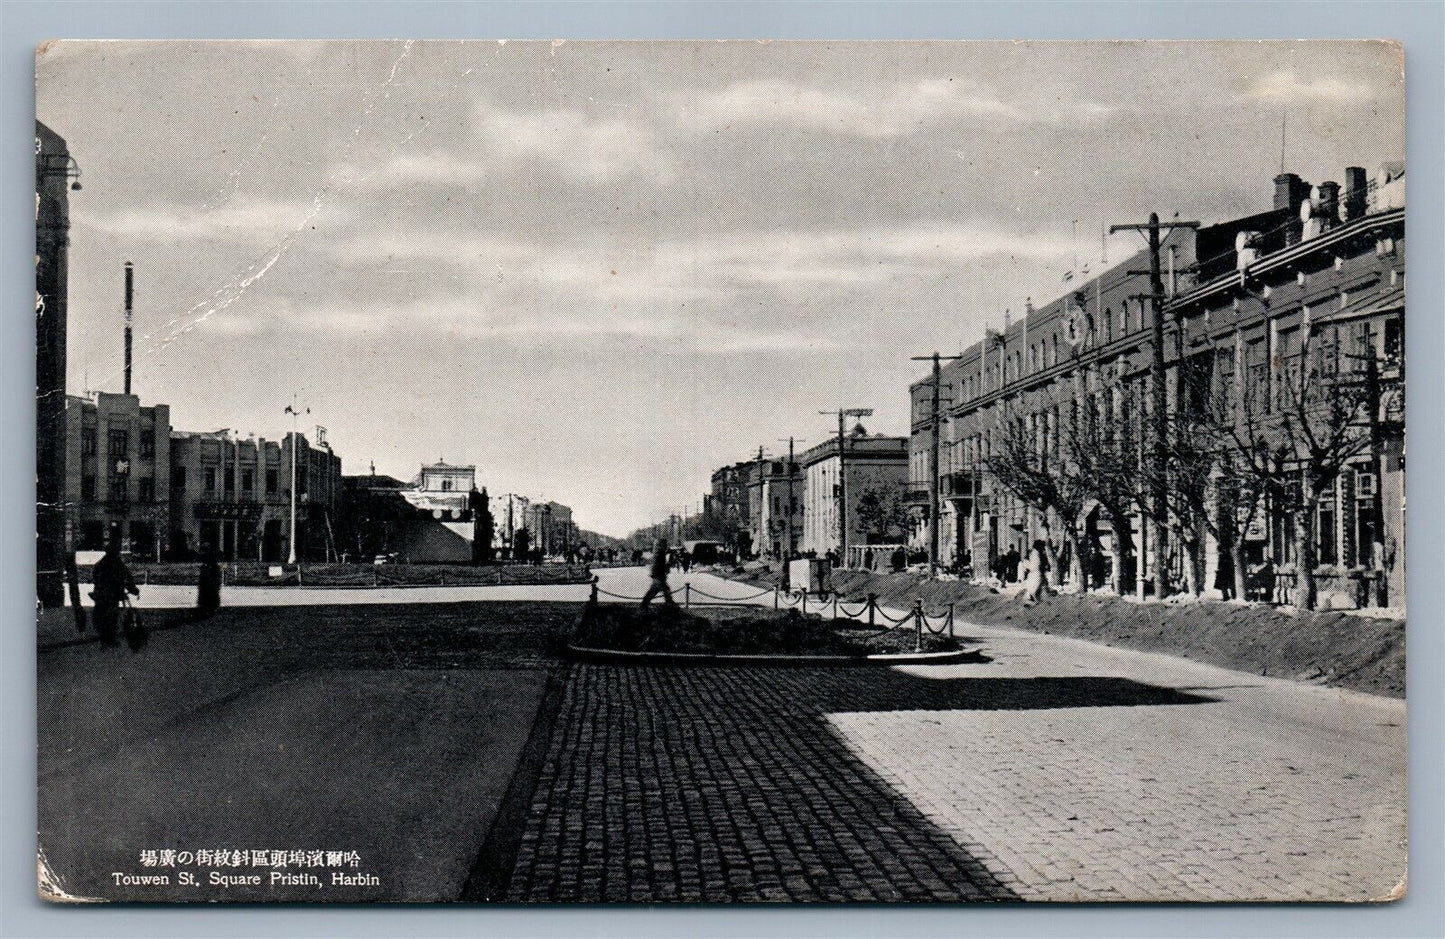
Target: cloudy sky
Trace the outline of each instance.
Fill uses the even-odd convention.
[[[572,504],[582,527],[618,534],[698,503],[712,469],[794,434],[812,444],[828,434],[827,408],[874,406],[870,431],[906,433],[908,383],[922,373],[907,357],[971,343],[1007,309],[1054,298],[1074,258],[1098,261],[1101,224],[1175,213],[1209,222],[1268,208],[1285,120],[1285,163],[1313,182],[1404,155],[1403,80],[1394,47],[1362,43],[432,43],[61,43],[38,58],[37,116],[66,138],[85,176],[72,201],[69,388],[120,390],[122,262],[136,263],[136,389],[145,403],[168,402],[176,428],[282,434],[293,391],[328,431],[347,471],[412,476],[423,460],[477,463],[482,484]],[[1117,235],[1108,246],[1114,261],[1139,248],[1137,235]]]

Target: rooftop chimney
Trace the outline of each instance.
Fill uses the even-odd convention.
[[[133,263],[128,261],[124,265],[124,394],[130,395],[132,391],[132,327],[133,305]]]
[[[1368,178],[1364,168],[1355,166],[1345,168],[1345,179],[1342,197],[1342,216],[1344,220],[1350,221],[1363,217],[1366,213],[1368,193]]]
[[[1286,230],[1286,245],[1296,244],[1301,240],[1302,226],[1300,219],[1301,206],[1309,197],[1310,185],[1296,174],[1290,173],[1282,173],[1274,178],[1275,187],[1274,210],[1288,210],[1291,221]]]

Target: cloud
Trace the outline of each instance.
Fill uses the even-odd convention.
[[[1375,94],[1376,89],[1365,83],[1352,83],[1335,77],[1321,77],[1301,79],[1296,72],[1289,70],[1280,70],[1261,77],[1246,91],[1246,96],[1259,100],[1289,104],[1353,104],[1369,99]]]
[[[334,204],[328,205],[318,214],[315,198],[285,200],[247,196],[235,198],[216,206],[170,203],[142,204],[112,213],[87,214],[83,209],[74,212],[76,220],[117,238],[157,242],[233,242],[271,244],[293,232],[312,215],[324,216],[329,225],[344,223],[350,216],[349,211]]]
[[[790,126],[854,137],[877,139],[903,136],[925,125],[956,119],[998,123],[1060,122],[1106,116],[1114,109],[1094,102],[1056,99],[1029,103],[1009,101],[981,84],[947,78],[932,78],[911,82],[884,84],[861,91],[841,91],[780,80],[752,80],[734,83],[716,91],[676,99],[685,123],[700,131],[751,124]]]
[[[512,170],[527,164],[543,165],[572,180],[592,185],[606,184],[634,175],[666,183],[676,176],[671,160],[659,145],[653,130],[634,120],[616,117],[595,118],[573,109],[551,109],[534,112],[510,111],[484,102],[475,108],[475,132],[484,160]]]

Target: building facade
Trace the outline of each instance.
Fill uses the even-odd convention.
[[[704,501],[704,513],[713,528],[721,530],[723,543],[739,558],[750,557],[754,552],[753,532],[749,485],[753,461],[744,461],[716,469],[711,476],[711,491]]]
[[[821,556],[831,551],[840,551],[843,545],[841,517],[846,516],[848,545],[885,544],[904,537],[902,527],[884,523],[881,531],[866,506],[876,503],[886,505],[895,500],[901,500],[908,476],[909,437],[871,436],[859,425],[842,441],[842,453],[837,439],[821,443],[800,454],[799,461],[803,478],[803,527],[800,551]]]
[[[168,495],[171,433],[169,410],[167,405],[142,406],[137,396],[100,392],[92,398],[73,396],[66,398],[65,417],[64,498],[67,551],[99,551],[116,542],[125,552],[139,559],[156,560],[166,556],[172,508]]]
[[[759,459],[750,464],[748,476],[748,506],[749,540],[754,552],[760,557],[777,559],[803,549],[803,499],[804,481],[800,463],[781,459]]]
[[[1060,459],[1060,439],[1081,407],[1115,428],[1135,427],[1141,441],[1153,394],[1150,376],[1154,316],[1163,320],[1167,413],[1178,423],[1200,408],[1231,408],[1230,415],[1281,430],[1280,395],[1313,374],[1337,383],[1342,363],[1373,363],[1382,401],[1368,431],[1373,440],[1320,498],[1313,554],[1328,570],[1374,564],[1394,597],[1403,587],[1403,412],[1402,408],[1404,268],[1403,167],[1396,164],[1369,180],[1362,168],[1348,168],[1344,190],[1332,181],[1313,187],[1291,173],[1275,179],[1274,206],[1267,212],[1196,230],[1175,229],[1164,244],[1177,240],[1180,250],[1165,267],[1165,301],[1156,311],[1149,289],[1148,254],[1137,256],[976,344],[943,369],[938,466],[932,466],[932,377],[913,384],[909,487],[914,545],[927,546],[934,517],[940,521],[940,561],[982,571],[998,554],[1041,538],[1058,547],[1065,539],[1062,519],[1027,506],[989,470],[1010,438],[1034,441],[1038,455]],[[1151,568],[1149,523],[1136,507],[1113,510],[1097,498],[1083,506],[1081,543],[1093,559],[1109,558],[1108,569],[1082,572],[1091,585],[1108,579],[1142,591],[1142,572]],[[1284,570],[1295,561],[1293,524],[1278,499],[1266,499],[1242,521],[1246,565]],[[1215,585],[1221,566],[1230,567],[1216,534],[1204,527],[1197,565],[1176,548],[1164,559],[1175,582]],[[1295,473],[1295,455],[1281,452],[1280,473]],[[939,506],[931,505],[929,472],[938,473]]]
[[[69,227],[68,205],[71,188],[79,189],[78,172],[64,139],[39,121],[35,133],[36,187],[36,414],[37,598],[47,607],[59,606],[63,601],[63,570],[67,539],[67,437],[66,361]]]
[[[290,555],[292,445],[296,444],[296,553],[299,560],[322,561],[337,558],[346,547],[339,536],[343,495],[341,460],[327,445],[314,446],[301,434],[288,434],[279,441],[248,436],[243,438],[228,431],[206,432],[176,432],[172,435],[169,464],[170,537],[167,554],[181,560],[210,550],[223,560],[286,561]]]

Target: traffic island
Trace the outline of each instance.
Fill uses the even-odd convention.
[[[683,608],[663,605],[645,608],[611,605],[587,604],[565,653],[574,659],[596,663],[638,665],[767,665],[834,666],[982,663],[990,660],[977,649],[966,649],[953,636],[915,631],[906,617],[901,628],[892,623],[881,628],[851,617],[827,617],[794,609],[767,610],[755,607]]]

